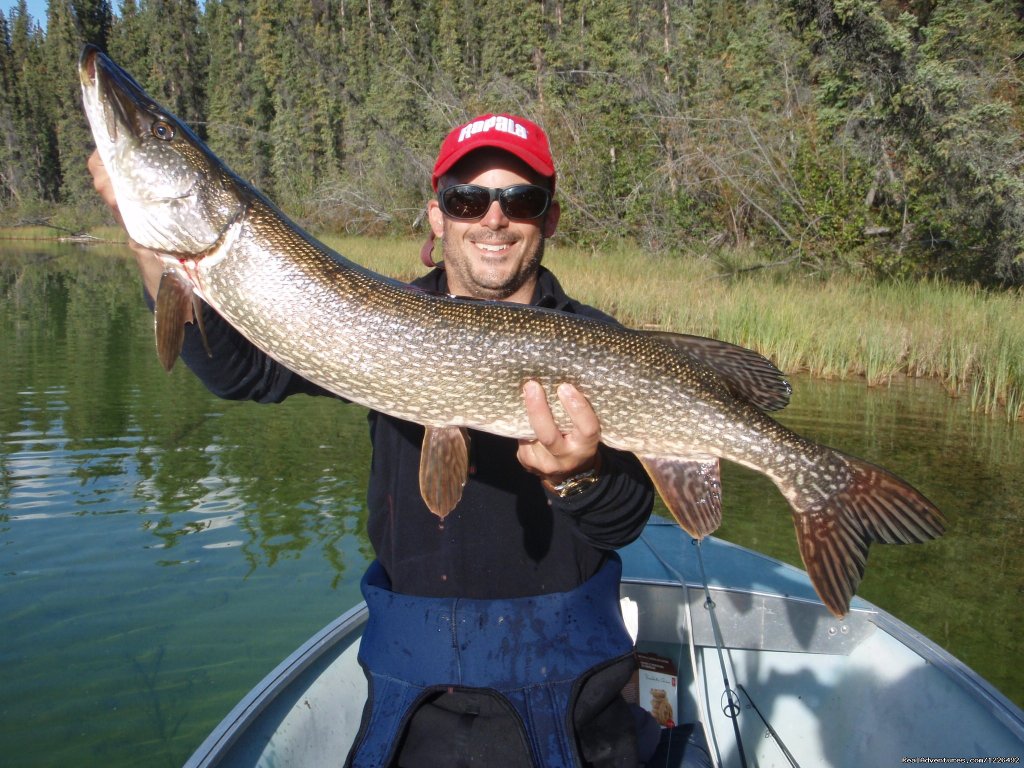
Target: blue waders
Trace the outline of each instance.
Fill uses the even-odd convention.
[[[415,709],[430,695],[447,690],[482,689],[501,697],[516,713],[536,765],[551,768],[579,766],[572,716],[575,697],[588,674],[633,653],[633,645],[623,623],[619,606],[620,559],[612,552],[607,563],[596,575],[572,591],[522,598],[487,600],[418,597],[394,593],[382,565],[374,561],[362,580],[362,590],[369,607],[369,621],[361,642],[359,660],[369,679],[369,702],[348,763],[353,768],[378,768],[392,763],[398,742]]]

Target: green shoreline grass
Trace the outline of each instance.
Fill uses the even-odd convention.
[[[624,247],[595,252],[552,244],[545,259],[574,297],[610,312],[628,326],[678,331],[719,338],[758,350],[787,372],[806,372],[817,378],[865,377],[870,386],[884,385],[897,375],[938,378],[953,397],[968,397],[973,410],[1003,415],[1008,421],[1024,419],[1024,292],[995,293],[944,282],[879,282],[847,275],[820,279],[790,274],[781,278],[769,270],[748,271],[737,277],[725,277],[710,258],[653,256],[638,248]],[[420,242],[414,239],[324,236],[322,240],[348,258],[382,274],[408,280],[423,272],[418,256]],[[53,230],[0,230],[0,239],[53,238]],[[123,242],[123,232],[111,226],[91,233],[102,241]]]

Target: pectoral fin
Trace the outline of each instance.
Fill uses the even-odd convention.
[[[422,498],[431,512],[443,520],[459,501],[468,475],[469,459],[469,437],[465,430],[457,427],[433,428],[425,428],[421,454],[419,481]]]
[[[700,539],[716,530],[721,522],[721,489],[719,461],[713,458],[703,459],[687,459],[640,456],[640,460],[650,476],[658,492],[673,516],[682,528],[695,538]]]
[[[154,319],[158,357],[166,371],[170,372],[181,352],[184,340],[185,324],[194,320],[198,326],[206,355],[213,357],[207,338],[203,318],[203,305],[188,278],[173,269],[169,269],[162,274],[155,302]]]
[[[162,274],[155,302],[154,323],[158,358],[166,371],[171,371],[182,349],[185,323],[191,320],[193,315],[193,288],[187,278],[170,268]]]

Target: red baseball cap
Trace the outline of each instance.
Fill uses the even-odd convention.
[[[522,160],[540,175],[550,180],[553,192],[556,174],[547,136],[538,125],[522,117],[508,114],[486,114],[454,128],[443,141],[432,175],[432,188],[437,191],[439,178],[470,152],[487,147],[497,148],[506,151]]]

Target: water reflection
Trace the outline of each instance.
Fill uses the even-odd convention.
[[[364,533],[364,499],[369,453],[364,411],[331,401],[299,397],[273,408],[239,403],[216,403],[204,392],[196,391],[192,399],[205,401],[201,410],[176,422],[165,412],[149,411],[142,428],[155,438],[140,455],[139,468],[143,479],[134,490],[150,518],[146,524],[165,550],[163,563],[175,563],[174,554],[186,536],[201,536],[204,548],[223,548],[236,541],[251,568],[274,565],[280,558],[297,557],[309,546],[319,547],[340,578],[347,569],[339,554],[338,540],[346,535],[359,537],[364,555],[370,556]]]
[[[371,553],[366,536],[364,498],[370,461],[364,410],[323,398],[297,397],[273,407],[214,399],[181,365],[168,376],[155,361],[151,315],[144,307],[133,261],[124,253],[63,247],[34,255],[0,250],[0,606],[8,628],[0,657],[22,671],[0,691],[0,753],[21,755],[28,766],[40,743],[68,745],[53,763],[132,764],[131,746],[141,742],[125,733],[128,703],[147,713],[134,723],[169,765],[179,764],[217,719],[276,661],[327,618],[355,599],[358,578]],[[1024,675],[1016,665],[1024,649],[1018,630],[1024,593],[1024,457],[1019,426],[970,413],[931,382],[898,382],[889,389],[869,390],[859,381],[822,383],[797,378],[793,402],[781,419],[800,433],[884,465],[913,482],[947,513],[951,528],[945,540],[920,547],[874,547],[861,593],[947,647],[1019,703],[1024,703]],[[800,563],[787,505],[768,480],[732,465],[723,468],[724,518],[721,536],[793,563]],[[77,698],[64,689],[71,632],[76,653],[109,656],[108,663],[71,663],[82,689]],[[86,745],[75,726],[88,712],[96,732]],[[47,710],[58,697],[65,702],[63,714]],[[269,626],[251,627],[265,617],[274,617]],[[160,686],[174,694],[154,698]],[[111,704],[96,714],[97,701]]]
[[[5,618],[0,663],[11,671],[0,688],[0,750],[6,766],[49,764],[134,765],[143,751],[150,765],[179,765],[240,696],[296,645],[358,599],[357,581],[370,555],[363,522],[368,449],[364,411],[329,401],[302,397],[274,409],[213,399],[183,368],[168,376],[155,363],[151,316],[143,304],[133,261],[124,253],[63,247],[32,255],[0,251],[0,613]]]
[[[140,511],[163,552],[160,564],[181,564],[175,553],[183,536],[202,534],[204,549],[239,547],[252,569],[298,555],[309,546],[320,547],[340,579],[346,570],[337,541],[343,536],[359,536],[363,554],[370,555],[362,523],[368,456],[364,411],[329,401],[298,397],[275,409],[222,401],[210,396],[182,367],[168,377],[154,363],[151,317],[142,304],[134,264],[120,256],[66,248],[60,255],[5,257],[0,264],[5,309],[0,320],[6,340],[0,385],[0,495],[5,523],[24,521],[34,508],[43,516]]]

